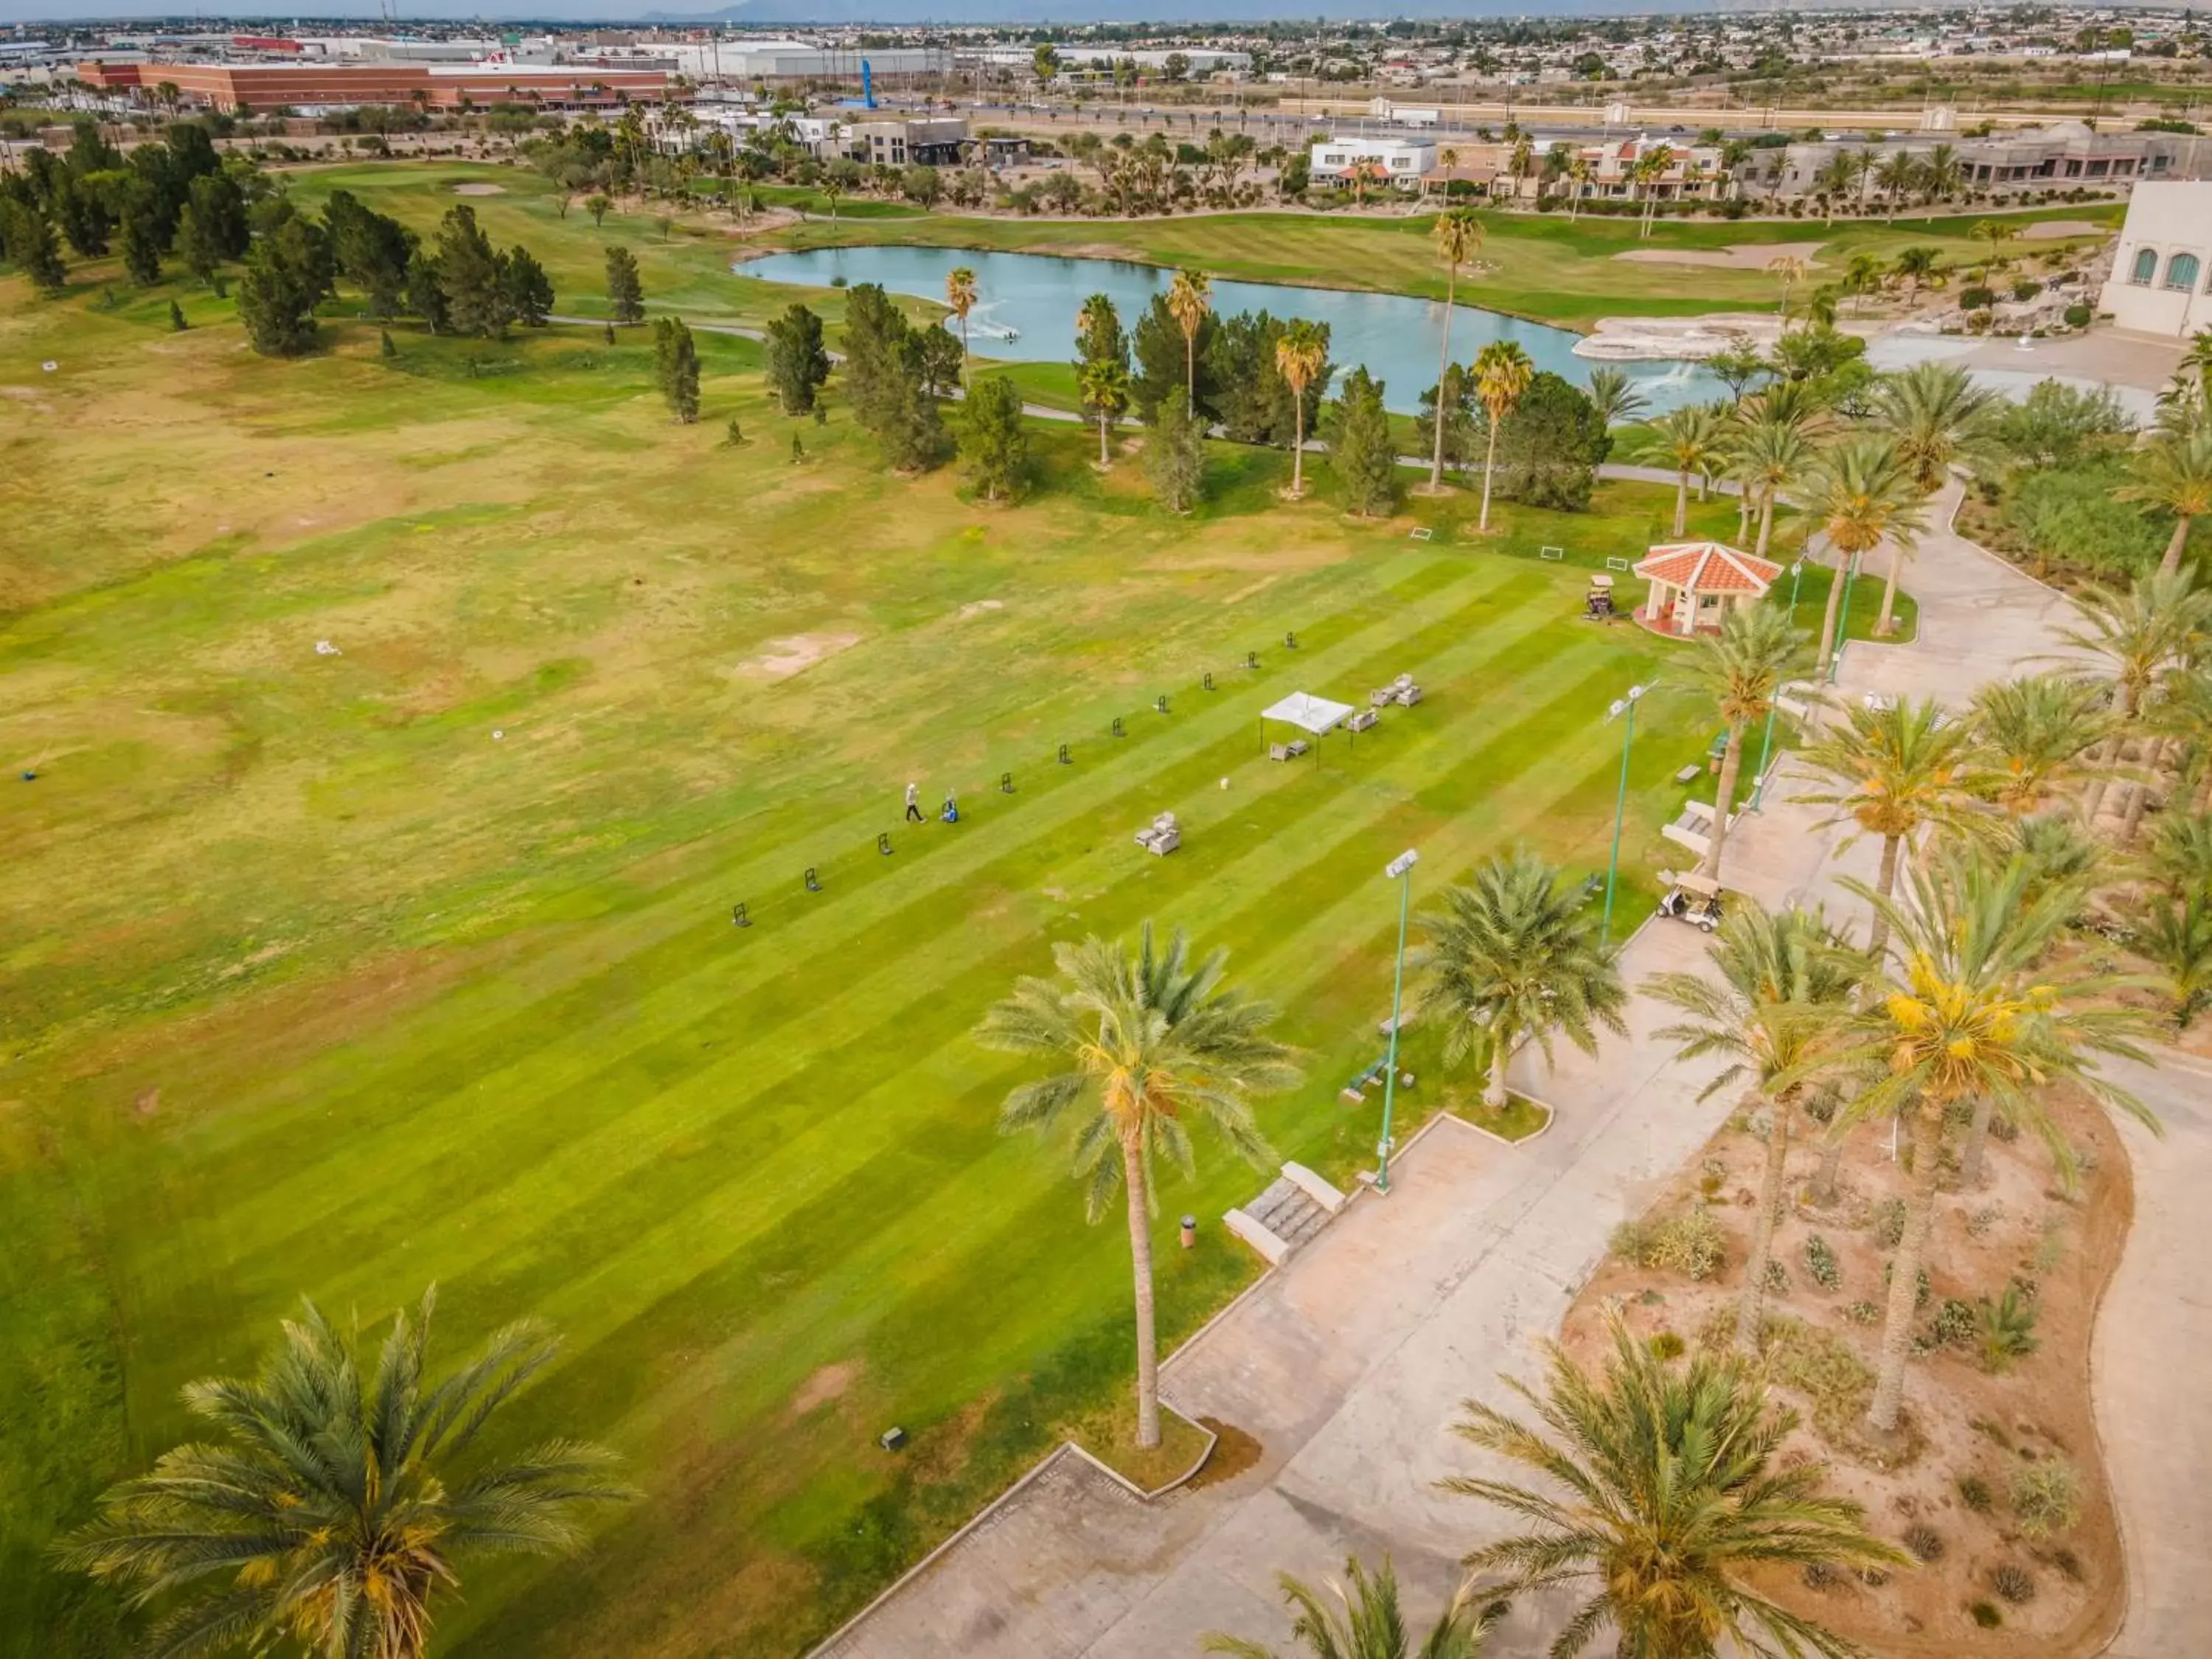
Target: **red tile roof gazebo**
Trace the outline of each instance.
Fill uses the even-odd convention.
[[[1637,622],[1653,631],[1681,637],[1719,630],[1730,611],[1760,602],[1782,571],[1780,564],[1709,540],[1653,545],[1632,573],[1650,583],[1645,606],[1635,613]]]

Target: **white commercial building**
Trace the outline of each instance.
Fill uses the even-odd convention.
[[[2122,328],[2184,337],[2212,326],[2212,181],[2145,181],[2136,185],[2118,244],[2112,273],[2101,292],[2100,307]]]
[[[1412,183],[1434,171],[1437,150],[1433,143],[1379,137],[1338,137],[1313,142],[1309,166],[1314,179],[1350,182],[1356,169],[1367,172],[1370,178]]]

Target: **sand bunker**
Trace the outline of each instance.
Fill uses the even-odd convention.
[[[2071,220],[2039,221],[2021,227],[2020,234],[2023,240],[2060,240],[2069,237],[2101,234],[2106,228],[2085,221]]]
[[[818,1369],[809,1376],[794,1395],[788,1407],[792,1416],[802,1416],[842,1396],[858,1376],[860,1369],[857,1362],[837,1362]]]
[[[762,655],[738,665],[735,672],[750,678],[780,679],[797,673],[823,659],[857,643],[861,636],[849,632],[793,635],[768,641],[768,648]]]
[[[1614,259],[1631,263],[1675,264],[1764,271],[1771,260],[1784,257],[1796,257],[1811,263],[1825,244],[1811,243],[1734,245],[1725,250],[1635,249],[1613,255]]]
[[[1003,602],[994,598],[963,604],[958,614],[963,619],[1003,609]]]
[[[493,182],[458,183],[453,186],[453,193],[466,196],[495,196],[506,193],[504,187]]]

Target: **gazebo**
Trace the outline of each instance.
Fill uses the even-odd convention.
[[[1263,742],[1269,722],[1288,723],[1317,740],[1355,712],[1352,706],[1300,691],[1292,693],[1261,712]],[[1279,751],[1270,749],[1275,758],[1294,758],[1297,754],[1304,752],[1307,746],[1301,739]]]
[[[1653,545],[1632,573],[1648,580],[1650,590],[1644,607],[1635,613],[1637,622],[1652,631],[1680,637],[1718,632],[1731,611],[1759,603],[1784,568],[1771,561],[1709,540]]]

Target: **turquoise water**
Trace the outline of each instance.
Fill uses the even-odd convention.
[[[821,287],[874,282],[890,292],[942,301],[948,271],[963,264],[975,271],[981,300],[969,318],[970,349],[976,356],[1008,361],[1068,361],[1075,354],[1076,316],[1085,298],[1101,291],[1112,298],[1127,329],[1170,282],[1173,271],[1139,264],[1051,255],[907,246],[859,246],[778,253],[734,266],[742,278]],[[1223,315],[1264,309],[1282,319],[1310,319],[1331,326],[1331,356],[1341,373],[1361,365],[1386,383],[1386,405],[1401,413],[1416,413],[1421,392],[1436,383],[1446,307],[1442,302],[1399,295],[1215,279],[1211,288],[1215,312]],[[1452,308],[1452,357],[1464,364],[1492,339],[1516,340],[1537,366],[1581,386],[1593,366],[1572,356],[1575,333],[1462,304]],[[1640,385],[1653,414],[1726,394],[1710,373],[1686,362],[1620,365]]]

